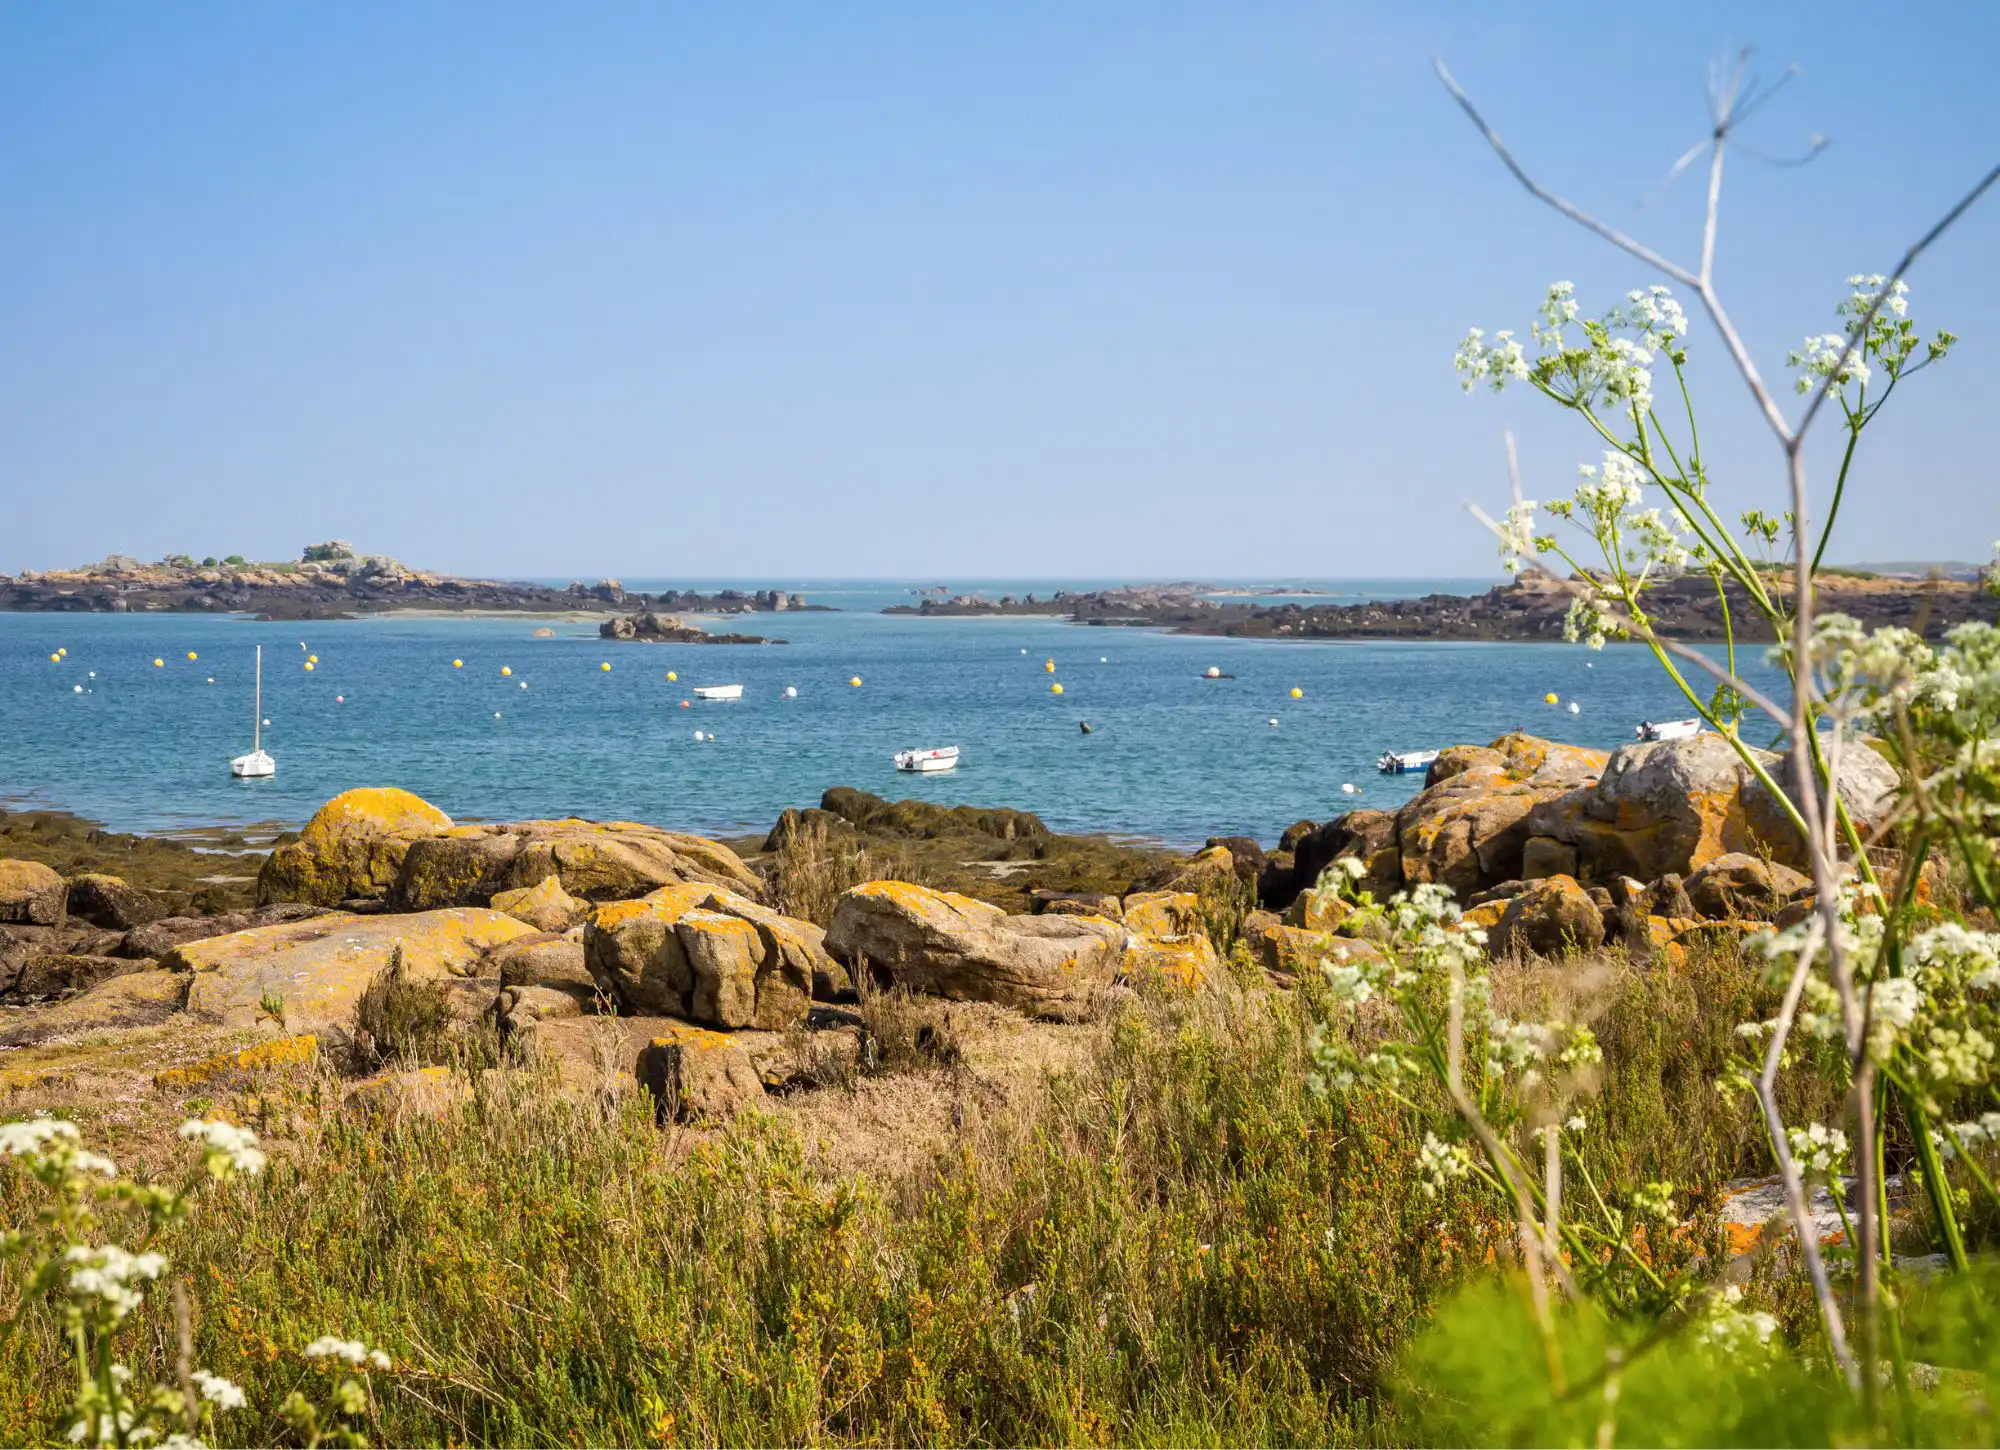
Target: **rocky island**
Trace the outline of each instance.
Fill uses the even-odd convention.
[[[604,621],[599,627],[600,638],[623,642],[733,645],[738,644],[785,644],[785,640],[773,640],[757,635],[738,633],[712,634],[674,615],[646,610]]]
[[[1025,614],[1061,617],[1082,625],[1146,627],[1207,636],[1288,639],[1408,639],[1450,641],[1561,641],[1573,593],[1565,582],[1539,570],[1530,569],[1478,596],[1435,593],[1417,598],[1350,603],[1268,604],[1216,600],[1181,586],[1146,586],[995,600],[964,595],[892,608],[884,612],[930,617]],[[2000,600],[1974,580],[1950,578],[1911,579],[1841,571],[1821,575],[1816,586],[1820,609],[1850,615],[1870,629],[1901,624],[1934,639],[1961,622],[2000,620]],[[1724,639],[1724,606],[1707,577],[1689,575],[1657,585],[1646,597],[1658,631],[1686,642],[1712,642]],[[1771,637],[1746,597],[1732,585],[1727,606],[1740,640],[1767,643]],[[1777,598],[1790,593],[1789,574],[1775,570],[1766,585]]]
[[[298,561],[259,563],[234,555],[224,558],[171,555],[151,565],[117,553],[84,567],[0,575],[0,611],[119,613],[136,612],[246,613],[269,619],[325,620],[402,610],[469,612],[602,613],[635,607],[691,613],[732,614],[817,609],[798,594],[777,590],[668,591],[657,595],[626,591],[615,578],[558,587],[523,582],[465,578],[411,568],[385,555],[360,553],[344,540],[308,545]]]

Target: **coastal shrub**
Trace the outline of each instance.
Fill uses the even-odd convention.
[[[920,885],[929,884],[913,848],[903,845],[864,847],[847,834],[830,832],[823,819],[809,818],[782,835],[766,866],[774,904],[781,913],[828,927],[841,894],[866,881],[892,879]]]
[[[950,1005],[933,998],[921,998],[900,987],[877,988],[867,981],[865,972],[857,982],[862,1032],[860,1059],[866,1071],[888,1073],[960,1066],[964,1055]]]
[[[366,988],[356,1006],[356,1045],[367,1066],[394,1063],[403,1067],[442,1062],[451,1049],[449,1005],[443,988],[437,982],[410,977],[401,945],[394,948],[388,965]]]

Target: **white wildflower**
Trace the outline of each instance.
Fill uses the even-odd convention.
[[[247,1402],[245,1391],[227,1379],[204,1370],[195,1370],[191,1377],[204,1399],[214,1404],[218,1410],[227,1411],[242,1408]]]
[[[209,1167],[219,1178],[238,1173],[254,1176],[261,1172],[267,1161],[264,1153],[256,1147],[258,1139],[253,1131],[218,1120],[189,1119],[180,1126],[179,1135],[184,1140],[200,1143],[205,1149]]]
[[[71,1266],[66,1289],[73,1300],[103,1303],[115,1324],[139,1307],[144,1297],[135,1286],[157,1278],[166,1269],[166,1260],[159,1254],[150,1252],[134,1255],[113,1243],[95,1247],[72,1243],[63,1255],[63,1262]]]
[[[1809,393],[1822,380],[1833,376],[1836,388],[1851,382],[1866,386],[1872,375],[1862,357],[1862,350],[1858,345],[1848,354],[1848,337],[1839,333],[1806,337],[1801,347],[1788,354],[1787,365],[1796,371],[1795,390],[1800,394]]]
[[[31,1119],[0,1124],[0,1156],[13,1156],[28,1159],[40,1159],[51,1144],[61,1143],[75,1144],[80,1137],[76,1124],[39,1114]]]
[[[1469,1175],[1472,1166],[1469,1153],[1464,1145],[1446,1143],[1427,1130],[1420,1154],[1420,1167],[1425,1179],[1424,1190],[1428,1196],[1435,1197],[1441,1188],[1451,1181]]]
[[[1848,1141],[1843,1131],[1814,1122],[1807,1126],[1789,1128],[1787,1134],[1794,1159],[1801,1173],[1831,1176],[1843,1171],[1848,1148]]]

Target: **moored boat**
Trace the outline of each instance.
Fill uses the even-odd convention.
[[[1434,750],[1386,752],[1377,760],[1377,769],[1384,774],[1398,774],[1413,773],[1426,770],[1437,758],[1439,752]]]
[[[925,773],[950,770],[958,766],[960,754],[959,747],[954,745],[926,750],[906,750],[898,753],[892,758],[898,771]]]
[[[1669,741],[1690,739],[1707,732],[1707,726],[1699,718],[1686,718],[1663,722],[1642,721],[1634,730],[1635,739],[1646,742]]]
[[[705,700],[717,701],[741,699],[744,687],[740,684],[695,687],[692,692],[695,697]]]
[[[261,644],[256,649],[255,691],[253,698],[253,751],[231,759],[230,768],[233,776],[239,778],[267,778],[275,775],[275,759],[261,748]]]

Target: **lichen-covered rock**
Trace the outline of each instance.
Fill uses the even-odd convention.
[[[1204,931],[1201,897],[1193,893],[1159,891],[1134,893],[1125,897],[1118,917],[1131,931],[1155,936],[1176,937]]]
[[[59,927],[65,921],[67,885],[57,872],[42,863],[15,859],[0,859],[0,922]]]
[[[1437,881],[1464,896],[1496,882],[1523,877],[1523,852],[1530,835],[1551,833],[1530,828],[1530,813],[1538,806],[1595,781],[1606,762],[1605,754],[1513,733],[1486,747],[1452,747],[1442,751],[1428,773],[1426,789],[1396,813],[1403,880],[1410,885]]]
[[[1291,903],[1301,892],[1315,888],[1323,872],[1336,859],[1352,857],[1361,861],[1366,869],[1356,886],[1373,894],[1377,900],[1385,900],[1403,887],[1400,840],[1394,813],[1366,808],[1349,811],[1320,827],[1304,821],[1288,829],[1284,839],[1293,858],[1289,875],[1267,870],[1260,892],[1266,905],[1280,910]]]
[[[188,979],[180,974],[151,970],[137,970],[118,975],[69,1000],[0,1016],[0,1047],[25,1047],[90,1033],[156,1025],[182,1010]]]
[[[586,1008],[575,994],[562,988],[542,985],[503,986],[495,1000],[493,1013],[503,1033],[516,1034],[530,1031],[544,1022],[558,1021],[584,1016]]]
[[[105,981],[142,969],[145,962],[94,954],[51,952],[31,957],[15,976],[11,990],[14,996],[31,999],[67,996],[86,991]]]
[[[282,1002],[282,1025],[293,1031],[352,1032],[358,1000],[400,949],[406,981],[478,976],[487,953],[510,940],[532,934],[532,928],[504,914],[477,908],[458,908],[407,916],[362,916],[335,914],[193,942],[173,949],[160,962],[162,968],[192,975],[186,1008],[194,1017],[245,1028],[268,1016],[267,1001]]]
[[[1804,841],[1782,805],[1763,786],[1726,739],[1712,732],[1686,740],[1627,745],[1613,752],[1597,782],[1538,805],[1529,820],[1530,831],[1576,848],[1578,871],[1600,881],[1620,874],[1650,881],[1669,874],[1686,876],[1722,856],[1742,853],[1794,867],[1805,865]],[[1873,751],[1857,745],[1843,754],[1839,780],[1850,810],[1864,831],[1879,825],[1893,808],[1898,783],[1893,768]],[[1795,796],[1788,757],[1752,750],[1751,755],[1788,796]]]
[[[259,903],[302,902],[331,907],[347,900],[385,898],[394,887],[410,845],[452,829],[450,816],[411,793],[391,786],[353,789],[332,798],[312,817],[298,840],[274,849],[259,874]]]
[[[817,979],[832,982],[839,973],[824,947],[824,933],[813,924],[792,919],[724,889],[698,882],[664,887],[639,900],[615,902],[597,908],[585,926],[584,946],[591,975],[613,989],[630,1012],[689,1017],[718,1026],[779,1029],[805,1018]]]
[[[637,1079],[654,1097],[662,1115],[680,1121],[718,1121],[762,1105],[767,1095],[755,1065],[733,1037],[689,1025],[669,1028],[642,1051],[637,1064]]]
[[[125,933],[109,951],[111,955],[140,959],[157,959],[181,944],[240,931],[331,914],[330,909],[301,903],[275,903],[244,912],[236,912],[204,917],[168,917],[136,927]]]
[[[1522,861],[1522,879],[1535,880],[1558,875],[1576,876],[1578,872],[1578,853],[1574,846],[1547,836],[1530,835],[1524,843]]]
[[[1187,893],[1206,895],[1228,892],[1241,878],[1234,854],[1224,845],[1210,845],[1188,857],[1168,864],[1150,873],[1133,887],[1136,893]]]
[[[1178,936],[1130,934],[1118,968],[1119,980],[1130,985],[1154,987],[1176,993],[1191,994],[1216,988],[1224,981],[1224,969],[1208,935],[1200,931]]]
[[[568,894],[563,888],[559,877],[552,876],[535,885],[497,892],[491,899],[492,908],[513,916],[542,931],[561,933],[582,922],[589,913],[589,904]]]
[[[713,841],[632,822],[601,823],[569,818],[461,827],[411,845],[393,895],[399,909],[420,910],[458,904],[487,904],[500,894],[554,880],[566,897],[596,902],[637,898],[663,886],[694,883],[723,888],[754,900],[762,891],[762,881],[728,848]]]
[[[101,928],[123,931],[161,919],[167,915],[166,909],[153,897],[131,886],[118,876],[98,873],[81,873],[71,878],[68,884],[68,910],[70,914]]]
[[[1029,894],[1030,914],[1057,914],[1105,917],[1111,920],[1122,920],[1122,905],[1117,895],[1106,892],[1060,891],[1034,887]]]
[[[1253,956],[1273,981],[1282,986],[1292,986],[1301,975],[1320,971],[1325,964],[1364,960],[1375,961],[1383,958],[1383,949],[1371,941],[1338,936],[1279,923],[1265,926],[1246,936]]]
[[[989,1001],[1043,1017],[1070,1018],[1082,1014],[1091,999],[1114,980],[1128,933],[1120,924],[1092,917],[1008,915],[996,907],[966,897],[896,881],[875,881],[858,886],[842,895],[826,937],[826,950],[856,971],[913,991],[960,1000]]]
[[[584,942],[575,934],[532,932],[502,943],[490,952],[482,970],[498,976],[501,986],[544,986],[571,992],[587,1004],[601,994],[610,994],[610,984],[598,980],[590,971]]]
[[[1334,891],[1315,888],[1301,893],[1282,914],[1284,924],[1317,932],[1332,932],[1357,910],[1352,901]]]
[[[1545,956],[1556,956],[1570,951],[1594,949],[1604,943],[1604,923],[1600,909],[1587,892],[1571,877],[1560,875],[1537,880],[1509,900],[1489,937],[1489,949],[1498,956],[1511,952],[1530,952]]]
[[[1810,877],[1783,865],[1743,853],[1728,853],[1701,865],[1685,882],[1686,894],[1695,911],[1703,917],[1771,921],[1785,905],[1812,887]]]
[[[465,1078],[441,1066],[428,1066],[384,1073],[355,1084],[347,1091],[346,1106],[377,1122],[443,1117],[470,1102],[473,1096],[471,1085]]]

